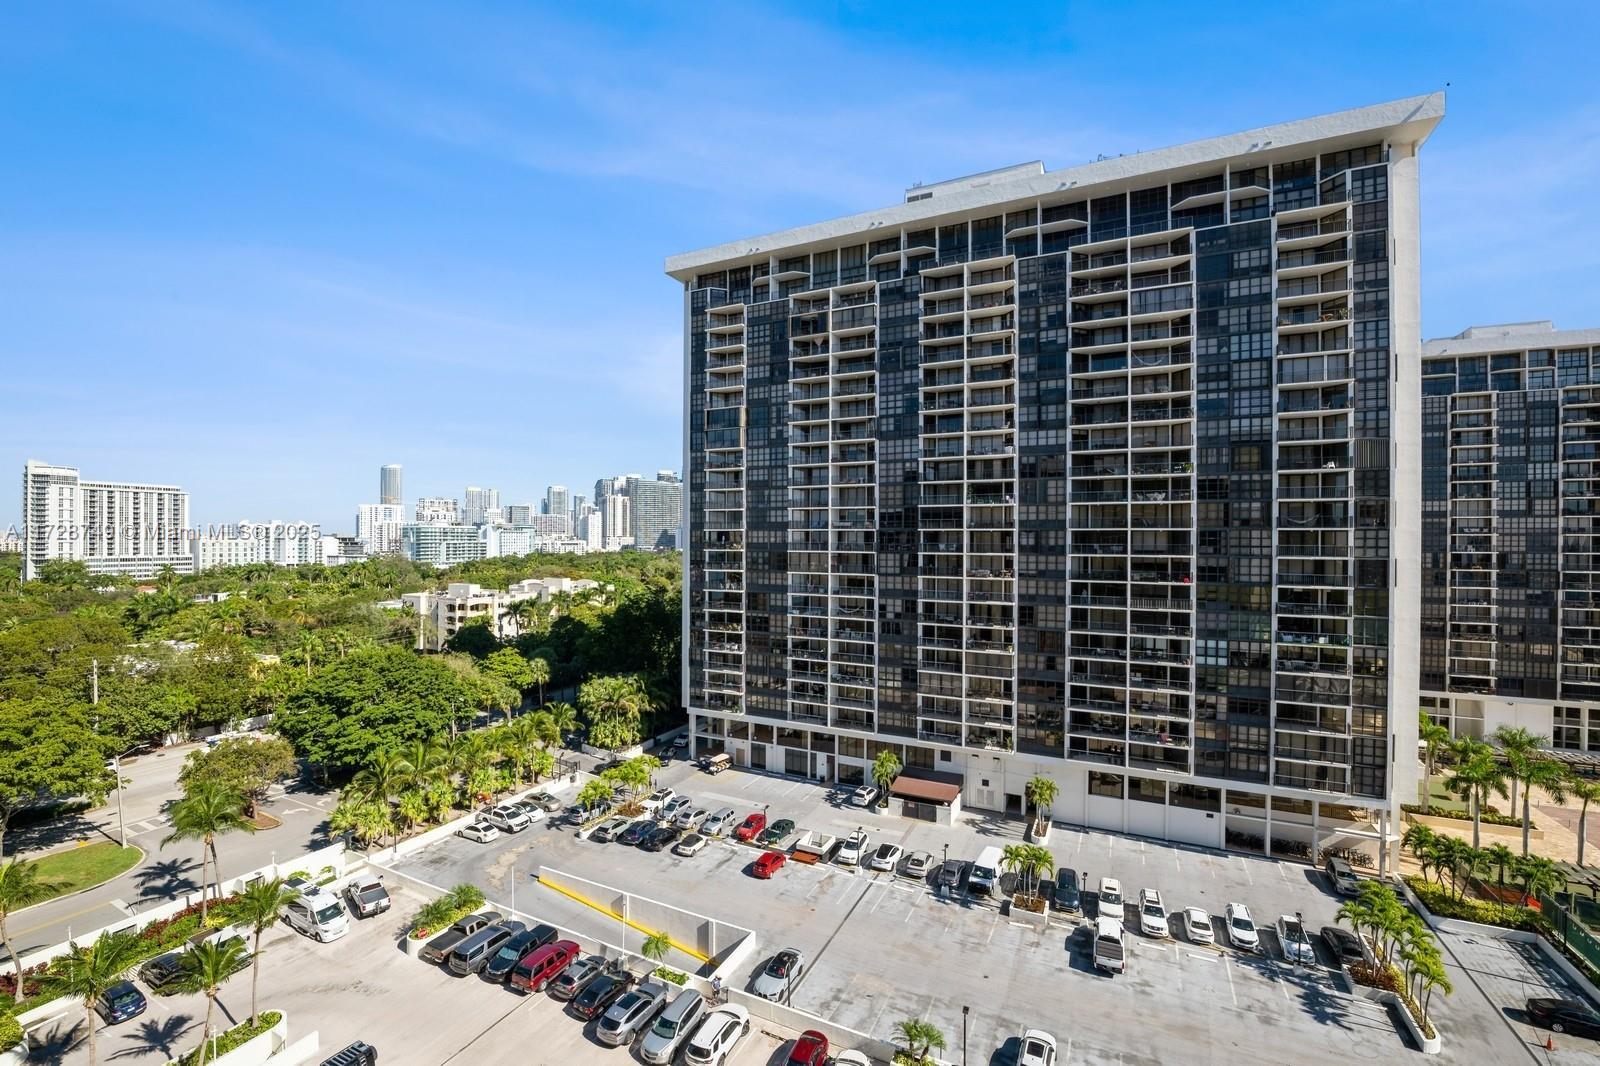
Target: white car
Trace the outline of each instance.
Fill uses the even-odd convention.
[[[1140,894],[1139,909],[1140,928],[1145,935],[1155,937],[1166,937],[1170,935],[1167,912],[1159,892],[1153,889],[1143,889]]]
[[[874,785],[863,785],[856,788],[851,794],[849,803],[858,807],[869,807],[879,798],[880,790]]]
[[[917,880],[925,880],[937,862],[931,853],[923,851],[917,851],[909,854],[900,870],[900,875]]]
[[[741,1037],[749,1031],[750,1023],[748,1009],[732,1004],[723,1004],[703,1019],[684,1051],[684,1062],[693,1066],[721,1066]]]
[[[674,822],[685,811],[695,810],[693,801],[688,796],[676,796],[664,804],[658,812],[660,820],[668,822]]]
[[[1104,918],[1108,917],[1121,921],[1124,915],[1124,904],[1123,891],[1119,881],[1113,878],[1101,877],[1097,894],[1097,917]]]
[[[457,831],[456,835],[475,842],[482,843],[491,842],[499,838],[501,834],[497,828],[487,822],[474,822]]]
[[[871,1060],[862,1052],[851,1049],[840,1052],[832,1061],[833,1066],[872,1066]]]
[[[891,872],[895,870],[903,853],[902,848],[898,845],[886,842],[880,844],[874,851],[869,862],[870,869]]]
[[[1182,911],[1185,933],[1190,942],[1196,944],[1215,945],[1215,935],[1211,916],[1204,908],[1189,906]]]
[[[693,856],[704,849],[710,841],[703,833],[688,833],[674,845],[673,850],[676,854],[687,857]]]
[[[697,829],[709,819],[711,813],[703,808],[695,808],[689,805],[679,812],[673,823],[678,829],[691,830]]]
[[[1031,1029],[1024,1032],[1021,1042],[1021,1047],[1017,1061],[1017,1066],[1055,1066],[1056,1058],[1056,1043],[1053,1036],[1041,1030]]]
[[[835,860],[838,864],[844,866],[859,866],[868,847],[868,838],[864,832],[857,831],[852,833],[841,842]]]
[[[778,1001],[786,997],[786,993],[803,974],[805,965],[804,955],[797,949],[785,948],[774,955],[763,968],[752,983],[751,992],[767,1000]]]
[[[641,806],[646,810],[652,812],[659,811],[676,798],[676,791],[670,788],[661,788],[654,791],[641,802]]]
[[[1226,905],[1224,917],[1230,943],[1239,950],[1259,954],[1263,952],[1259,932],[1246,905],[1234,902]]]
[[[1314,964],[1317,960],[1315,950],[1305,932],[1303,924],[1295,915],[1280,915],[1276,923],[1276,932],[1285,959],[1291,962],[1306,964]]]
[[[500,804],[487,809],[480,814],[481,819],[502,832],[515,833],[529,828],[532,824],[530,817],[518,807],[508,804]]]
[[[712,837],[719,837],[725,834],[735,824],[736,812],[732,807],[725,807],[718,810],[708,818],[701,828],[701,832]]]

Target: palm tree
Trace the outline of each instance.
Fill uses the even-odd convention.
[[[1025,784],[1025,798],[1033,806],[1035,814],[1035,836],[1039,836],[1046,832],[1048,828],[1050,809],[1059,791],[1059,786],[1053,779],[1037,774]]]
[[[19,1003],[24,999],[24,980],[22,963],[10,940],[6,922],[13,912],[40,901],[50,895],[50,889],[39,880],[37,863],[15,858],[0,867],[0,941],[16,968],[15,1001]]]
[[[1402,849],[1409,849],[1417,860],[1426,881],[1431,857],[1430,848],[1437,836],[1431,828],[1420,823],[1413,823],[1407,827],[1401,841]]]
[[[356,797],[379,804],[387,811],[395,796],[413,782],[413,769],[403,757],[390,751],[376,751],[365,767],[353,776],[348,790]]]
[[[199,782],[185,789],[184,795],[172,805],[170,812],[172,831],[162,841],[163,847],[175,841],[198,840],[202,846],[202,882],[201,919],[203,925],[206,916],[208,887],[207,868],[208,855],[214,873],[220,898],[221,878],[216,846],[216,837],[237,831],[254,832],[256,827],[243,815],[247,800],[240,794],[209,782]]]
[[[615,794],[615,786],[609,780],[597,779],[588,782],[581,788],[576,798],[576,802],[581,806],[588,808],[611,802]]]
[[[671,948],[672,944],[670,934],[665,931],[658,931],[645,939],[641,948],[641,953],[645,958],[660,964]]]
[[[1525,855],[1517,858],[1513,868],[1514,874],[1521,883],[1524,899],[1552,895],[1565,887],[1566,880],[1553,860],[1541,856]]]
[[[1473,848],[1480,846],[1480,824],[1481,810],[1492,793],[1507,797],[1506,776],[1488,745],[1468,738],[1458,744],[1457,750],[1461,756],[1452,773],[1444,783],[1448,790],[1470,804],[1473,824]]]
[[[1569,795],[1580,801],[1580,814],[1578,826],[1576,863],[1580,867],[1584,866],[1587,814],[1590,803],[1600,799],[1600,780],[1580,776],[1572,773],[1566,785],[1566,790]]]
[[[1503,911],[1504,905],[1504,893],[1507,868],[1514,864],[1516,857],[1514,853],[1502,843],[1496,843],[1483,850],[1483,857],[1486,868],[1496,868],[1499,891],[1498,901]]]
[[[544,685],[550,681],[551,671],[549,662],[541,657],[533,657],[529,663],[532,678],[538,689],[538,699],[540,704],[544,704]]]
[[[1535,756],[1541,748],[1547,745],[1547,739],[1520,727],[1500,726],[1489,738],[1500,747],[1508,764],[1512,766],[1510,803],[1515,810],[1517,803],[1517,786],[1522,777],[1516,772],[1518,759],[1524,760]]]
[[[406,828],[410,829],[427,820],[429,813],[426,794],[423,790],[413,788],[402,792],[397,798],[396,813],[401,821],[405,823]]]
[[[558,701],[544,705],[542,710],[550,714],[558,730],[558,739],[564,738],[576,729],[578,718],[577,710],[570,703],[562,701]]]
[[[887,807],[889,791],[900,774],[903,768],[899,758],[894,751],[885,748],[877,754],[871,767],[871,772],[874,782],[880,790],[878,801],[879,807]]]
[[[397,769],[405,788],[425,791],[431,785],[448,777],[447,754],[443,747],[435,741],[413,741],[398,753],[400,765]]]
[[[45,979],[61,996],[79,1001],[84,1006],[87,1029],[90,1066],[97,1064],[96,1035],[97,1003],[101,995],[124,979],[125,974],[140,961],[141,955],[138,933],[131,930],[104,933],[86,947],[71,942],[68,954],[57,960],[47,972]]]
[[[1529,852],[1531,825],[1531,798],[1534,787],[1542,788],[1556,804],[1565,803],[1569,774],[1564,764],[1555,759],[1545,756],[1518,757],[1520,777],[1523,785],[1521,814],[1522,822],[1522,853],[1525,857]]]
[[[303,630],[296,636],[293,649],[297,657],[304,661],[307,677],[311,676],[315,656],[322,651],[322,643],[316,634],[308,630]]]
[[[1436,988],[1448,995],[1453,992],[1453,987],[1448,977],[1442,958],[1428,960],[1419,970],[1419,978],[1424,994],[1420,1004],[1424,1021],[1426,1021],[1432,993]]]
[[[205,1063],[207,1043],[212,1029],[216,999],[221,987],[243,964],[244,946],[239,938],[203,942],[192,947],[181,956],[178,989],[188,993],[203,993],[207,1000],[206,1022],[201,1034],[197,1061],[201,1066]]]
[[[642,679],[635,675],[616,675],[592,678],[580,686],[579,703],[588,721],[590,744],[616,752],[639,742],[642,716],[650,708],[650,700]]]
[[[278,921],[284,909],[299,893],[285,889],[282,879],[256,881],[241,892],[238,904],[238,920],[250,927],[253,933],[253,945],[250,1024],[253,1028],[258,1022],[257,991],[261,953],[261,935]]]
[[[1429,805],[1431,798],[1431,784],[1439,754],[1448,747],[1451,741],[1450,729],[1433,721],[1426,711],[1419,709],[1419,739],[1424,745],[1425,771],[1422,802],[1424,806]]]
[[[897,1023],[895,1031],[899,1040],[905,1044],[909,1055],[917,1062],[926,1062],[930,1050],[943,1050],[947,1046],[944,1034],[932,1024],[919,1019],[908,1019]]]

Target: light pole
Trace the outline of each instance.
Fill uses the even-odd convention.
[[[967,1066],[967,1046],[968,1024],[970,1009],[968,1005],[963,1005],[962,1012],[962,1066]]]

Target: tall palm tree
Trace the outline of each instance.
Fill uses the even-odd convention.
[[[1431,863],[1431,855],[1429,850],[1437,836],[1431,828],[1420,823],[1413,823],[1406,828],[1401,840],[1401,849],[1410,850],[1418,862],[1425,880]]]
[[[887,807],[889,791],[903,769],[900,759],[895,752],[886,748],[878,753],[871,766],[870,771],[874,782],[880,791],[878,803],[879,807]]]
[[[532,679],[538,688],[538,699],[540,704],[544,704],[544,685],[551,680],[551,671],[549,661],[541,657],[533,657],[529,663]]]
[[[219,897],[221,880],[216,845],[216,837],[237,831],[254,832],[256,827],[244,815],[247,800],[240,794],[210,782],[199,782],[185,789],[184,796],[174,803],[170,811],[171,832],[162,840],[162,847],[175,841],[198,840],[202,847],[202,882],[201,919],[204,924],[207,907],[207,860],[216,876]]]
[[[1461,756],[1451,775],[1445,780],[1445,787],[1470,805],[1473,824],[1472,847],[1480,847],[1480,826],[1481,810],[1492,793],[1507,797],[1506,776],[1489,746],[1481,742],[1468,739],[1459,744],[1457,750]]]
[[[1447,748],[1451,741],[1450,729],[1433,721],[1426,711],[1419,709],[1419,739],[1424,745],[1425,774],[1421,801],[1425,807],[1431,803],[1431,784],[1439,754]]]
[[[97,1063],[96,1033],[98,1016],[96,1006],[100,996],[118,983],[140,961],[141,955],[138,934],[131,930],[104,933],[88,946],[71,943],[67,954],[53,964],[45,978],[49,985],[63,997],[77,1000],[84,1007],[88,1038],[89,1062],[93,1066]]]
[[[642,680],[636,675],[615,675],[593,678],[583,683],[579,693],[579,704],[588,720],[590,744],[616,752],[639,742],[642,716],[649,709],[650,701]]]
[[[578,714],[575,708],[569,703],[562,700],[543,705],[542,710],[550,714],[557,728],[559,736],[558,740],[565,737],[575,730],[578,720]]]
[[[1523,785],[1521,814],[1522,822],[1522,855],[1529,855],[1531,827],[1531,798],[1534,787],[1542,788],[1556,804],[1564,803],[1569,777],[1565,764],[1547,756],[1519,757],[1519,775]]]
[[[348,788],[355,796],[380,805],[387,810],[396,795],[411,783],[411,768],[403,757],[393,752],[381,750],[374,753],[367,765],[355,774]]]
[[[1587,812],[1592,801],[1600,800],[1600,780],[1571,774],[1566,786],[1567,793],[1580,802],[1576,863],[1580,868],[1584,865],[1586,837]]]
[[[16,968],[15,1001],[20,1003],[24,997],[24,980],[22,962],[12,944],[6,922],[13,912],[40,901],[50,895],[50,889],[39,880],[37,863],[15,858],[0,867],[0,941]]]
[[[1497,870],[1497,882],[1500,890],[1498,901],[1503,911],[1504,903],[1504,893],[1507,868],[1513,866],[1516,858],[1515,854],[1502,843],[1496,843],[1482,850],[1485,867]]]
[[[1500,726],[1489,738],[1498,745],[1508,763],[1512,766],[1510,802],[1514,810],[1517,805],[1518,793],[1517,789],[1521,776],[1517,771],[1517,762],[1535,756],[1547,743],[1547,739],[1521,727]]]
[[[276,924],[285,908],[299,893],[285,888],[282,879],[256,881],[241,892],[238,907],[239,920],[250,927],[253,934],[250,1026],[254,1027],[258,1021],[257,992],[261,952],[261,934]]]
[[[207,1000],[206,1021],[201,1033],[197,1062],[204,1066],[214,1015],[216,1000],[222,985],[243,966],[244,947],[239,939],[205,941],[192,947],[181,956],[178,986],[179,990],[188,993],[203,993]]]
[[[1059,786],[1053,779],[1042,775],[1035,775],[1025,785],[1025,797],[1034,809],[1035,836],[1045,833],[1048,826],[1050,810],[1059,791]]]
[[[401,764],[397,768],[406,789],[416,789],[424,791],[431,785],[448,777],[447,752],[437,741],[419,741],[406,745],[397,753]]]
[[[296,636],[293,647],[296,656],[303,660],[306,671],[307,677],[311,676],[315,658],[322,650],[322,642],[317,635],[309,630],[303,630]]]

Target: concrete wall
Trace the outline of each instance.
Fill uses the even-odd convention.
[[[827,1036],[831,1049],[835,1052],[850,1049],[860,1050],[877,1062],[887,1063],[892,1060],[895,1050],[894,1044],[847,1028],[801,1010],[769,1001],[742,991],[730,989],[727,994],[729,1001],[749,1010],[753,1026],[766,1021],[800,1032],[810,1029],[819,1031]]]
[[[730,954],[744,941],[753,938],[750,930],[634,893],[549,867],[540,867],[537,874],[541,882],[562,887],[606,908],[625,919],[654,931],[666,931],[677,943],[690,947],[712,961],[701,970],[708,977],[713,969],[725,967]]]

